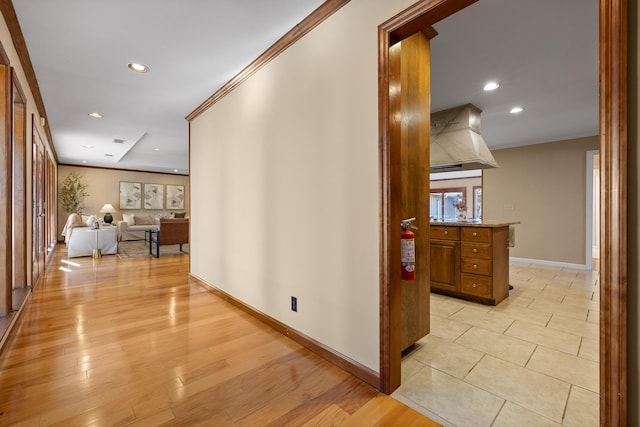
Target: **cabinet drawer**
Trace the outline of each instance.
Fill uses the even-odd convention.
[[[492,298],[492,279],[489,277],[479,276],[467,274],[462,274],[461,291],[466,294],[473,295],[486,298]]]
[[[432,239],[453,240],[460,240],[460,235],[459,231],[460,227],[436,226],[430,226],[430,236]]]
[[[492,245],[488,243],[481,243],[461,242],[461,253],[462,257],[481,258],[487,259],[491,259],[492,255]]]
[[[474,258],[462,258],[462,272],[467,273],[483,275],[492,276],[492,260],[488,259]]]
[[[462,227],[461,234],[462,232],[461,240],[468,241],[479,242],[483,242],[490,243],[492,240],[492,228],[470,227]]]

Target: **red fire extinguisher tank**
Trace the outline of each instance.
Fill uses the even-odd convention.
[[[416,267],[415,264],[415,234],[409,228],[418,229],[410,224],[416,218],[412,218],[402,221],[401,244],[401,280],[415,280]]]

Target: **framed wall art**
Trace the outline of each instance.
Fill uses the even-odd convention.
[[[150,184],[144,183],[144,209],[162,210],[164,206],[164,184]]]
[[[184,209],[185,197],[185,190],[183,185],[174,185],[166,184],[166,209],[171,210],[180,210]]]
[[[132,182],[119,182],[119,189],[120,209],[141,209],[142,191],[142,183]]]

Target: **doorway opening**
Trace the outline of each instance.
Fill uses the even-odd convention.
[[[599,36],[600,68],[600,117],[601,233],[602,271],[601,275],[600,332],[600,422],[604,425],[616,425],[626,418],[626,290],[626,262],[627,255],[626,232],[626,198],[627,169],[624,157],[626,152],[626,113],[627,109],[626,78],[627,0],[600,0],[600,32]],[[399,264],[399,240],[396,231],[400,218],[399,211],[390,195],[392,189],[399,185],[399,164],[391,162],[390,152],[397,149],[398,143],[389,132],[389,47],[472,4],[477,0],[444,0],[437,2],[426,0],[417,3],[379,26],[379,122],[381,175],[380,186],[381,201],[380,290],[381,317],[380,334],[380,389],[389,394],[400,385],[401,371],[401,352],[399,336],[400,296],[398,279],[394,277],[394,266]]]
[[[600,158],[598,150],[591,150],[587,152],[586,179],[586,204],[585,208],[586,218],[585,266],[587,270],[595,269],[599,271],[600,249],[600,214],[599,210],[600,202],[600,170],[599,166]]]

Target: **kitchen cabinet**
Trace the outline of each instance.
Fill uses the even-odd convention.
[[[458,228],[454,227],[446,228],[442,227],[432,227],[430,246],[430,274],[431,288],[436,287],[440,289],[449,290],[454,292],[458,291],[458,287],[460,271],[460,246]],[[435,237],[433,231],[438,231]]]
[[[509,287],[509,272],[508,249],[509,225],[518,222],[502,223],[491,223],[487,222],[470,224],[465,222],[454,222],[432,223],[431,230],[430,253],[431,257],[430,282],[432,292],[451,296],[491,305],[495,305],[508,297]]]

